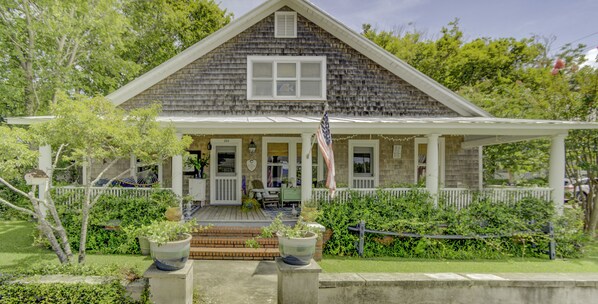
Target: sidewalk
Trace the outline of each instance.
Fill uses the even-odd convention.
[[[246,261],[224,260],[199,260],[194,262],[194,286],[199,289],[200,303],[205,304],[217,304],[256,303],[277,303],[277,282],[276,265],[274,261]]]

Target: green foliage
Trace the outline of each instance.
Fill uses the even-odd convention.
[[[145,236],[152,242],[162,245],[168,242],[183,240],[186,238],[185,234],[189,234],[205,228],[197,228],[197,223],[195,219],[186,222],[172,221],[155,221],[150,224],[146,227],[141,230],[145,232]]]
[[[344,203],[336,202],[321,205],[322,213],[317,221],[333,231],[331,239],[326,243],[325,253],[342,256],[357,254],[356,244],[359,235],[348,231],[348,226],[356,226],[361,220],[365,220],[367,229],[425,235],[460,235],[474,238],[468,239],[451,239],[387,237],[366,233],[365,256],[387,256],[425,258],[469,259],[478,258],[503,258],[517,256],[545,257],[548,244],[548,236],[541,231],[549,221],[554,221],[557,228],[557,255],[565,257],[579,256],[583,247],[583,231],[579,229],[579,220],[566,215],[567,221],[555,216],[553,206],[548,202],[532,198],[525,198],[516,203],[494,203],[481,199],[476,199],[466,208],[459,210],[448,208],[435,208],[433,202],[425,191],[412,191],[406,196],[395,198],[380,190],[375,195],[367,196],[353,195],[352,199]],[[475,238],[480,235],[499,236],[494,238]]]
[[[245,242],[246,247],[255,248],[259,247],[259,244],[255,238],[270,238],[279,235],[288,238],[305,238],[308,232],[315,233],[319,237],[321,237],[322,231],[315,227],[311,226],[300,217],[294,225],[287,225],[283,223],[282,218],[282,214],[278,214],[276,218],[272,222],[269,226],[263,227],[261,233],[258,237],[250,239]]]
[[[92,1],[27,1],[1,0],[0,5],[0,49],[5,56],[0,62],[0,116],[47,114],[58,90],[81,93],[87,96],[105,95],[158,65],[227,24],[232,16],[221,9],[214,0],[186,1],[179,0],[129,1],[105,0]]]
[[[140,253],[136,238],[130,231],[164,218],[164,211],[178,199],[169,191],[156,191],[149,199],[143,198],[129,198],[104,195],[90,213],[90,225],[88,234],[87,251],[99,253]],[[64,225],[68,233],[71,246],[76,250],[79,246],[81,218],[81,211],[74,206],[65,206],[62,202],[66,197],[56,198],[57,204],[62,206],[60,210]],[[105,226],[115,220],[119,220],[120,229],[114,230],[106,230]]]
[[[242,201],[241,209],[243,212],[247,212],[260,209],[260,205],[257,199],[246,196],[243,196]]]

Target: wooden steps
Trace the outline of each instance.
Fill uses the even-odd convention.
[[[247,248],[245,245],[246,240],[253,238],[261,233],[261,228],[257,227],[216,226],[214,226],[196,233],[194,233],[191,243],[190,258],[200,260],[212,260],[216,259],[221,260],[272,260],[279,255],[277,238],[272,238],[256,239],[260,245],[260,248]]]

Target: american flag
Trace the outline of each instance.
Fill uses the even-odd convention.
[[[327,172],[326,187],[329,189],[330,195],[333,198],[335,194],[336,186],[335,177],[334,156],[332,146],[332,140],[327,112],[325,112],[321,120],[320,125],[316,133],[319,148],[323,156],[323,158],[327,166]]]

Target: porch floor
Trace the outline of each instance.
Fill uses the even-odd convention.
[[[290,214],[289,208],[276,208],[265,210],[260,208],[260,209],[248,211],[243,211],[240,206],[206,206],[201,208],[192,215],[200,225],[229,226],[258,227],[268,226],[278,213],[283,213],[283,222],[286,224],[294,225],[298,219]]]

